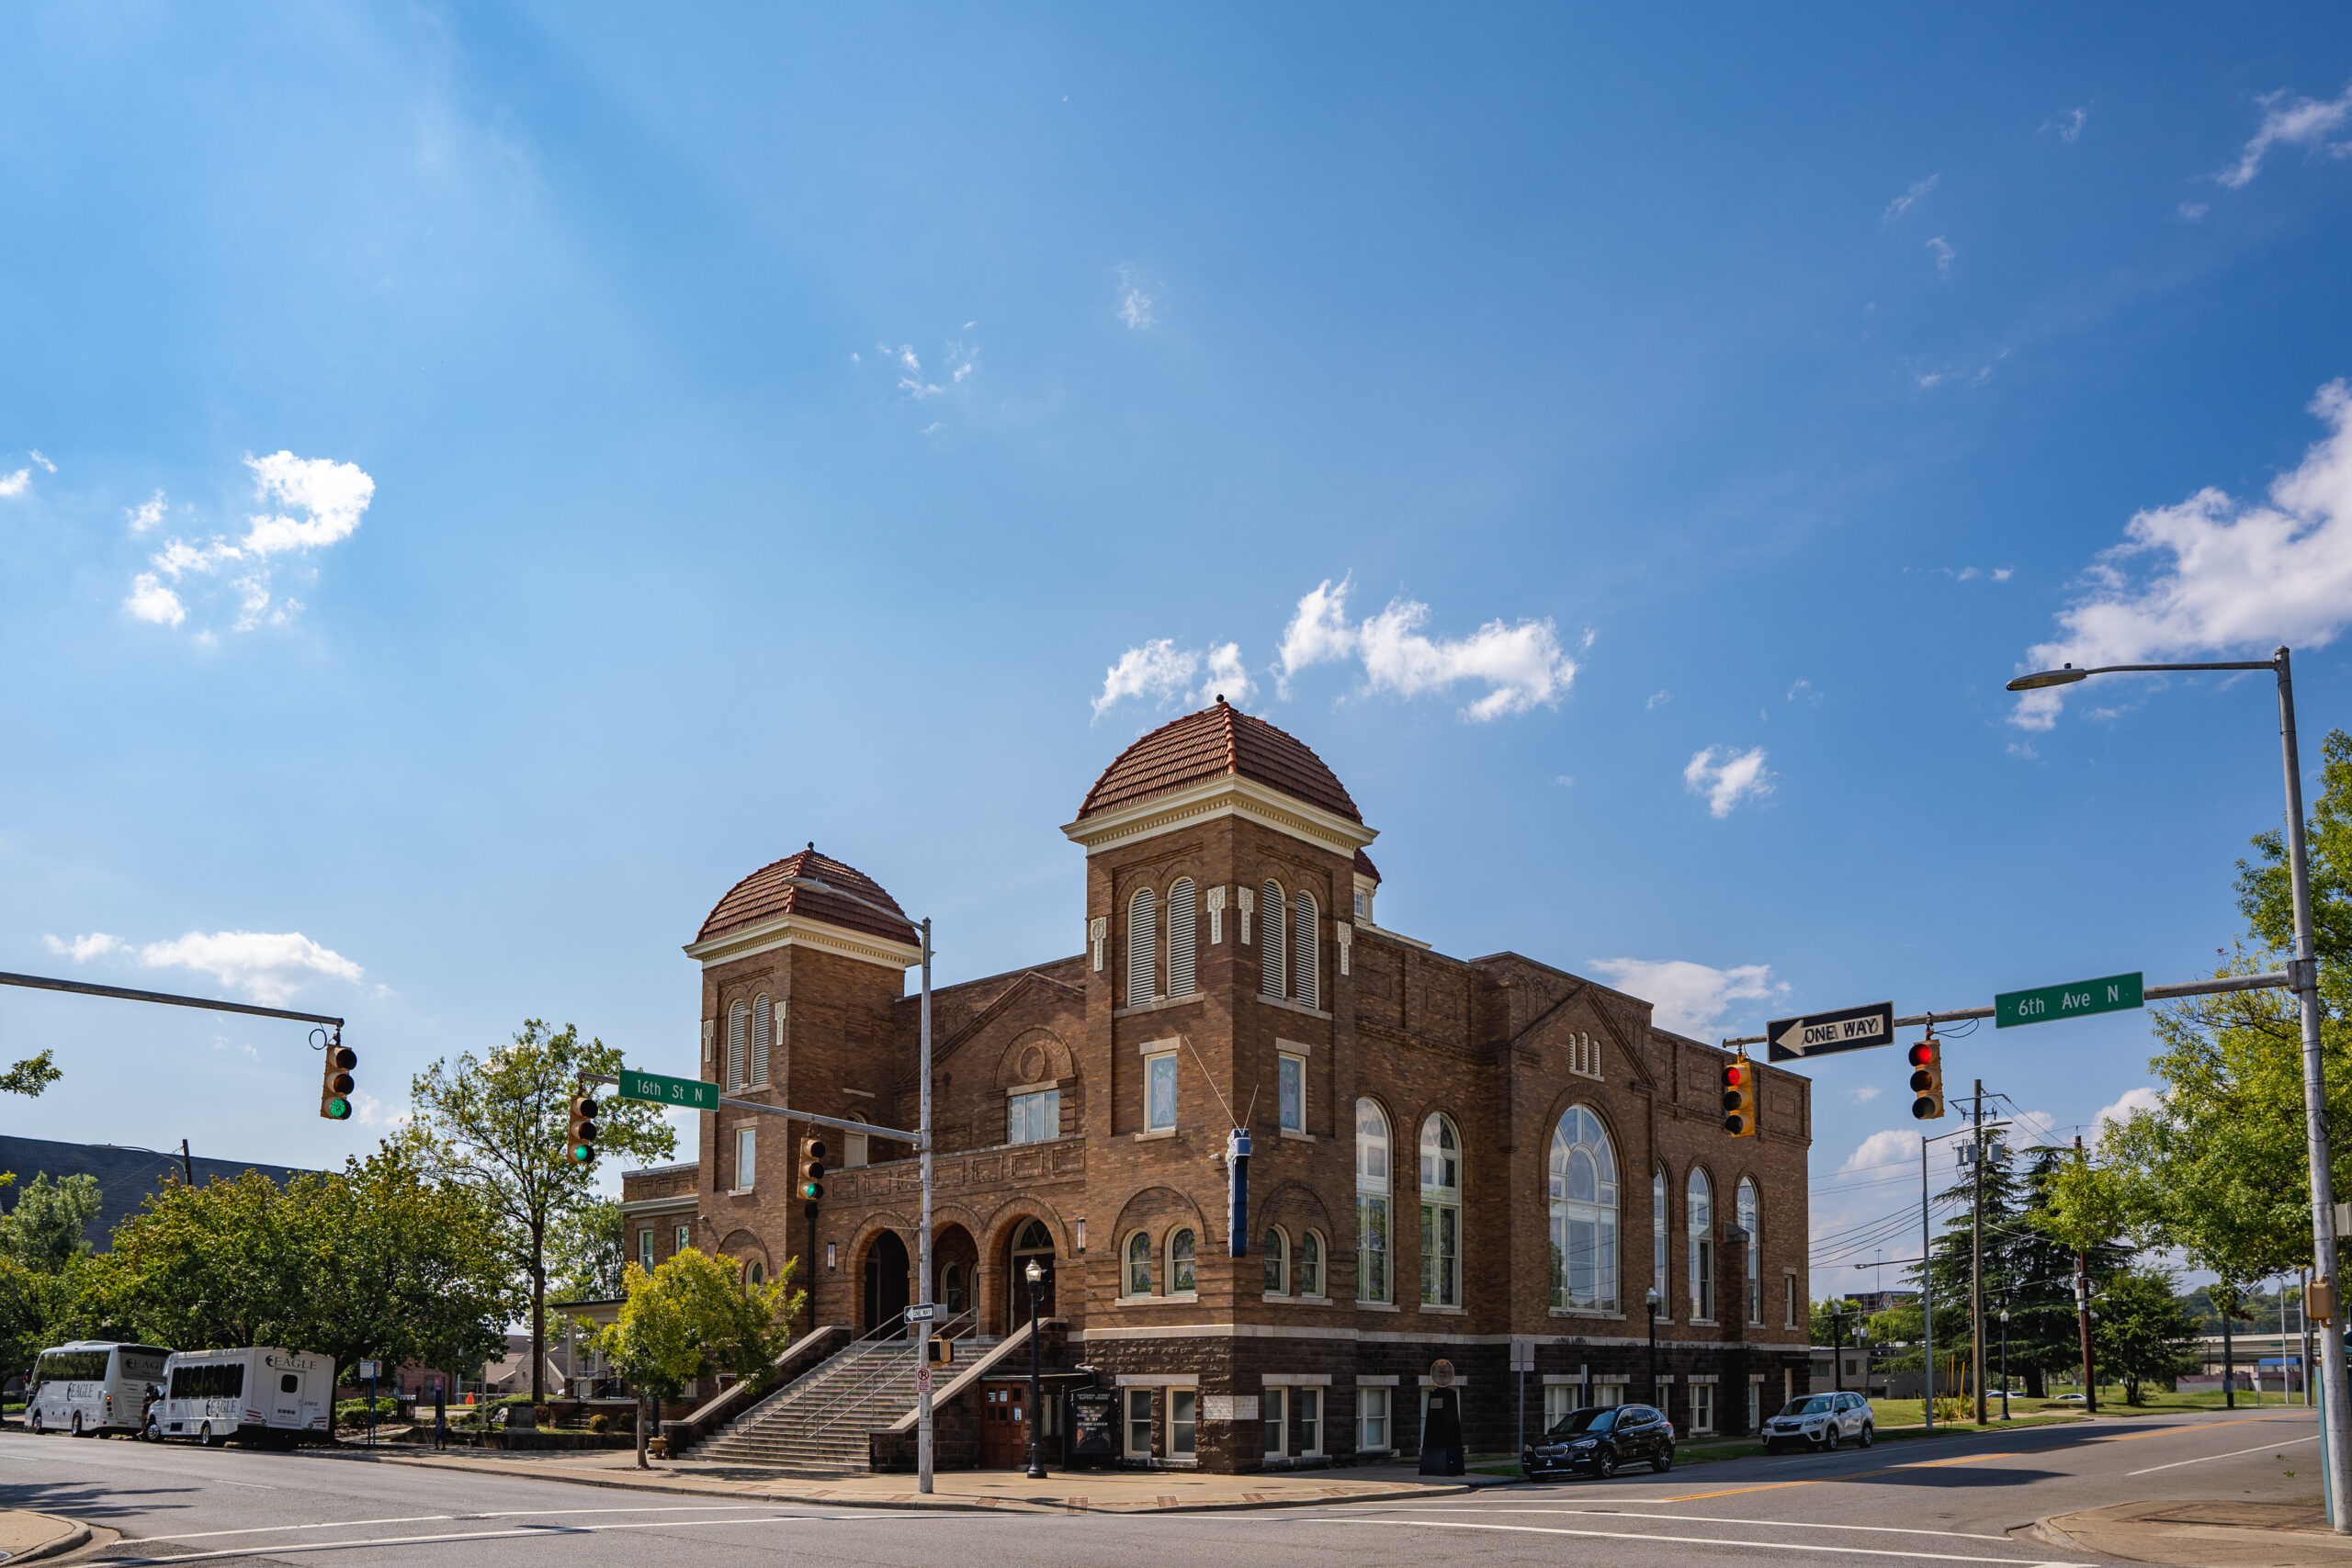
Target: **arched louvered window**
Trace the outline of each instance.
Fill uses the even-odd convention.
[[[1138,889],[1131,897],[1127,928],[1128,964],[1127,1004],[1132,1007],[1146,1004],[1155,1000],[1157,977],[1157,898],[1152,888]]]
[[[1191,878],[1180,878],[1169,889],[1167,907],[1168,996],[1172,998],[1187,997],[1193,993],[1195,979],[1196,908],[1195,886]]]
[[[1283,912],[1286,907],[1284,894],[1279,882],[1270,879],[1263,884],[1259,935],[1261,964],[1261,996],[1279,998],[1285,996],[1284,950],[1286,945]]]
[[[772,1003],[768,996],[762,994],[756,998],[752,1006],[750,1053],[749,1083],[763,1085],[768,1082],[770,1055],[774,1018]]]
[[[1293,899],[1292,995],[1304,1007],[1319,1008],[1317,903],[1311,894],[1302,891]]]
[[[729,1014],[729,1052],[727,1081],[729,1087],[741,1087],[746,1082],[750,1009],[740,1001],[731,1006]]]

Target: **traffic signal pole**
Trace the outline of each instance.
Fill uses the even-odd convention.
[[[1981,1078],[1975,1080],[1973,1114],[1975,1178],[1973,1186],[1971,1286],[1972,1370],[1974,1387],[1973,1404],[1975,1423],[1981,1427],[1987,1422],[1987,1412],[1984,1384],[1984,1314],[1982,1270],[1984,1173],[1986,1151],[1984,1140],[1984,1091]]]

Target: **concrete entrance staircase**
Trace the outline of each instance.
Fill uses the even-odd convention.
[[[868,1431],[890,1426],[917,1402],[913,1347],[900,1331],[863,1338],[770,1395],[691,1451],[693,1461],[752,1464],[814,1474],[864,1473],[869,1470]],[[968,1315],[946,1325],[960,1362],[978,1356],[999,1341],[957,1336],[959,1327],[967,1335],[971,1325]]]

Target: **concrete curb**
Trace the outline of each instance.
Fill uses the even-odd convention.
[[[94,1537],[92,1528],[86,1524],[52,1516],[31,1514],[31,1517],[48,1519],[61,1527],[61,1532],[46,1540],[0,1560],[11,1563],[27,1563],[62,1555],[86,1546]]]
[[[1008,1513],[1130,1515],[1194,1513],[1330,1506],[1360,1503],[1393,1503],[1467,1494],[1481,1488],[1468,1484],[1348,1496],[1329,1496],[1187,1503],[1152,1508],[1075,1508],[1019,1499],[998,1502],[956,1497],[882,1499],[834,1495],[820,1496],[799,1493],[733,1491],[635,1475],[601,1475],[484,1466],[481,1472],[519,1479],[540,1479],[586,1486],[828,1508],[922,1509],[992,1514]],[[310,1456],[366,1462],[391,1462],[415,1468],[455,1470],[460,1466],[424,1461],[419,1457],[311,1449],[299,1451]]]

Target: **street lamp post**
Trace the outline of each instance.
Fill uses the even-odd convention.
[[[1865,1401],[1869,1401],[1871,1391],[1871,1369],[1869,1337],[1866,1322],[1858,1325],[1856,1330],[1856,1345],[1861,1358],[1860,1372],[1862,1387],[1860,1391]]]
[[[2009,1394],[2006,1361],[2006,1342],[2010,1315],[2009,1311],[2005,1305],[1998,1314],[2001,1326],[2001,1343],[2000,1355],[2002,1418],[2005,1422],[2010,1419]]]
[[[1833,1299],[1831,1306],[1833,1338],[1833,1386],[1837,1392],[1843,1393],[1842,1334],[1843,1319],[1843,1303]]]
[[[920,1213],[916,1289],[917,1307],[928,1309],[932,1303],[932,1254],[933,1198],[933,1077],[932,921],[928,917],[914,924],[920,934],[921,969],[918,1152],[919,1156]],[[929,1312],[925,1310],[911,1333],[918,1394],[918,1491],[926,1495],[933,1491],[933,1408],[932,1382],[928,1361]],[[908,919],[904,912],[812,877],[787,877],[783,880],[789,886],[848,900],[899,922]]]
[[[1658,1404],[1657,1365],[1657,1328],[1660,1298],[1657,1288],[1654,1285],[1645,1292],[1648,1321],[1648,1403],[1655,1406]]]
[[[2288,850],[2297,949],[2290,966],[2290,987],[2300,1001],[2306,1137],[2315,1283],[2326,1284],[2327,1314],[2321,1324],[2322,1421],[2330,1521],[2336,1534],[2352,1534],[2352,1434],[2348,1432],[2344,1331],[2335,1300],[2336,1244],[2307,848],[2289,648],[2280,645],[2268,660],[2123,665],[2076,670],[2072,665],[2018,677],[2007,683],[2011,691],[2037,690],[2077,682],[2092,675],[2115,672],[2271,670],[2276,674],[2286,793]]]
[[[1039,1293],[1044,1270],[1033,1256],[1026,1264],[1025,1272],[1031,1311],[1029,1324],[1031,1352],[1027,1419],[1028,1454],[1027,1480],[1042,1480],[1047,1477],[1043,1462],[1040,1437],[1042,1408],[1041,1398]]]

